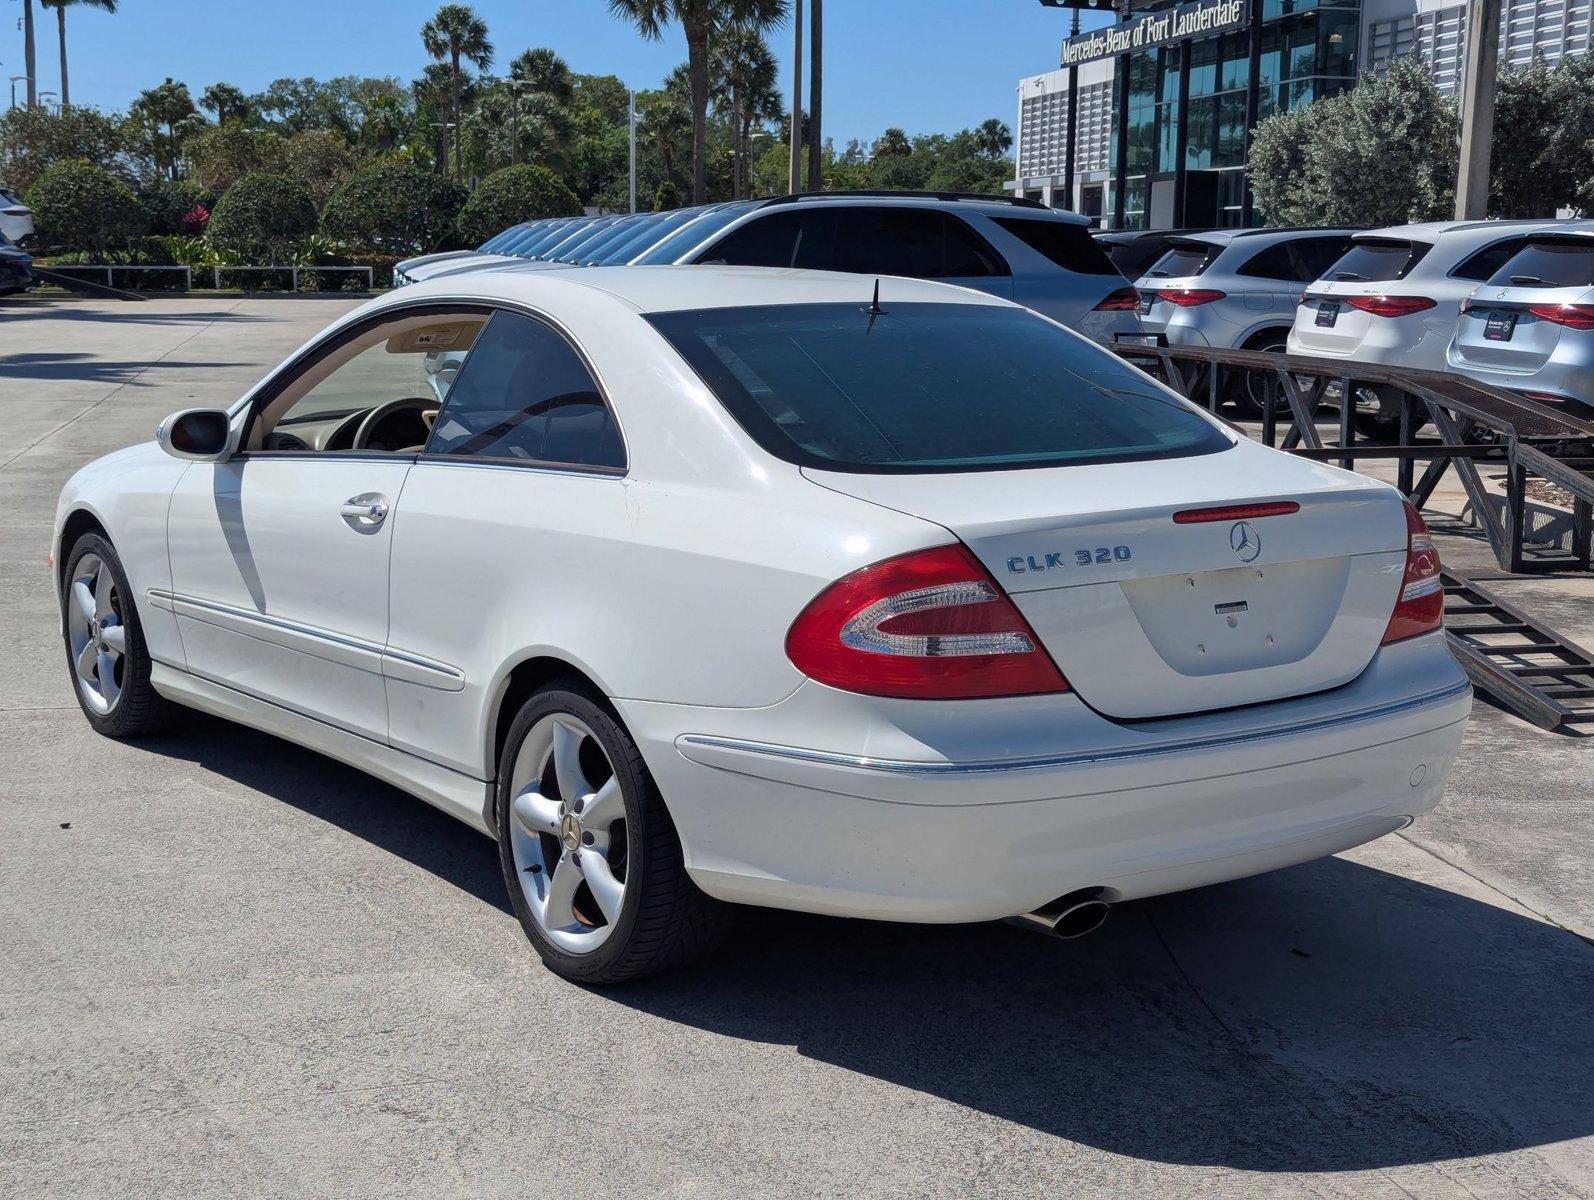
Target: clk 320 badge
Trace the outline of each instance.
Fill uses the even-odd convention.
[[[1066,566],[1086,566],[1130,561],[1133,554],[1127,545],[1089,549],[1077,549],[1070,553],[1058,552],[1047,552],[1041,557],[1031,555],[1010,557],[1007,561],[1007,571],[1016,574],[1042,572],[1060,569]]]

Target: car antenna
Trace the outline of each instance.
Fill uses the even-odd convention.
[[[878,277],[875,282],[871,301],[869,307],[864,310],[869,315],[869,321],[865,334],[871,332],[877,317],[881,315],[886,315],[886,311],[880,305],[879,298],[880,282]]]

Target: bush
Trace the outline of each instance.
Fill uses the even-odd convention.
[[[670,180],[661,181],[655,192],[653,203],[653,212],[669,211],[680,207],[681,203],[679,191]]]
[[[245,176],[231,186],[217,203],[208,224],[208,236],[219,245],[253,254],[265,254],[274,262],[292,242],[314,231],[316,224],[316,212],[309,192],[300,184],[283,176],[260,173]]]
[[[124,159],[125,142],[118,122],[91,108],[67,106],[56,112],[40,107],[16,106],[0,115],[0,181],[9,187],[28,192],[51,165],[68,160],[83,160],[123,175],[131,164]]]
[[[48,166],[27,193],[27,202],[34,214],[40,247],[87,251],[101,255],[113,248],[122,248],[145,231],[146,217],[131,189],[104,170],[84,160],[69,160]]]
[[[518,223],[533,219],[579,215],[583,212],[578,198],[558,177],[544,167],[533,165],[518,165],[497,171],[487,177],[470,197],[459,215],[459,233],[467,243],[477,244]]]
[[[160,235],[175,234],[185,232],[184,223],[190,211],[197,207],[207,208],[214,203],[215,197],[209,189],[187,180],[157,180],[142,185],[136,195],[147,217],[149,233]]]
[[[404,256],[457,246],[455,219],[464,198],[463,188],[406,162],[386,161],[361,168],[330,196],[322,216],[322,230],[330,237],[351,247]]]
[[[356,155],[342,134],[329,130],[318,129],[304,131],[282,140],[278,153],[281,173],[301,183],[310,193],[318,209],[323,207],[330,194],[350,176],[356,165]]]
[[[245,175],[262,172],[285,174],[285,139],[270,131],[248,128],[235,120],[216,125],[207,125],[184,140],[183,149],[190,178],[211,189],[216,197]]]

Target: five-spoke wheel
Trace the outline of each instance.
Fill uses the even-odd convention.
[[[62,624],[68,663],[75,692],[85,714],[96,731],[117,738],[152,732],[162,724],[166,710],[151,681],[151,666],[131,589],[113,547],[101,533],[84,533],[68,548],[66,566],[61,579]]]

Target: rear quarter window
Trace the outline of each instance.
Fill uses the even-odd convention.
[[[1081,274],[1118,276],[1118,269],[1091,236],[1087,228],[1066,221],[1051,219],[994,218],[994,223],[1064,270]]]

